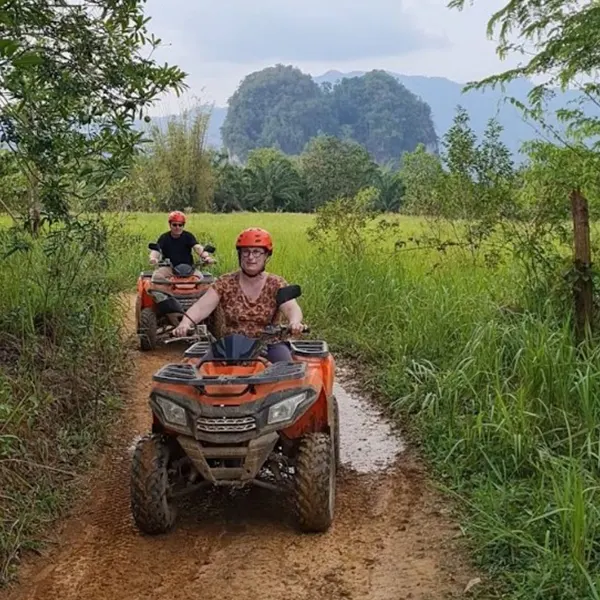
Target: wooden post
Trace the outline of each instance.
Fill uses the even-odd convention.
[[[591,330],[593,319],[593,291],[590,234],[589,215],[587,199],[581,193],[580,189],[574,189],[570,194],[574,232],[574,267],[576,271],[576,276],[573,287],[575,307],[575,323],[577,342],[585,340],[587,328]]]

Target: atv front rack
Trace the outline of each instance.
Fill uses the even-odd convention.
[[[326,358],[329,354],[329,350],[327,342],[320,340],[294,340],[289,342],[293,353],[300,356],[322,358]]]
[[[195,343],[185,350],[184,355],[185,357],[198,358],[202,357],[207,353],[211,346],[210,342],[207,340],[203,340]]]
[[[306,357],[325,358],[329,355],[329,350],[328,345],[325,341],[319,340],[294,340],[289,342],[292,352],[297,355]],[[202,340],[195,343],[188,348],[184,353],[184,357],[195,358],[201,358],[207,353],[210,348],[210,342],[206,340]]]
[[[248,387],[290,380],[304,379],[306,372],[306,364],[301,362],[278,362],[267,366],[263,371],[250,375],[198,375],[195,366],[188,364],[167,364],[153,375],[153,380],[161,383],[176,384],[183,384],[195,387],[202,391],[207,386],[217,386],[230,385],[235,386],[244,385]]]

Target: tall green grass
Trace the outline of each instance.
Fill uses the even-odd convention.
[[[302,284],[304,292],[301,301],[307,320],[340,352],[350,354],[378,386],[411,434],[420,437],[439,484],[455,495],[463,509],[463,525],[473,545],[473,559],[495,577],[493,585],[481,592],[487,597],[556,600],[598,598],[600,594],[600,516],[599,512],[600,434],[600,350],[596,347],[582,354],[574,348],[567,307],[560,310],[551,300],[526,298],[520,294],[521,274],[515,265],[493,271],[451,258],[433,269],[437,257],[417,252],[395,253],[366,254],[358,259],[321,254],[309,245],[304,233],[312,219],[302,216],[241,214],[232,216],[193,215],[188,229],[208,232],[217,245],[221,271],[235,267],[234,240],[239,229],[252,225],[264,226],[274,233],[276,249],[270,269]],[[144,225],[149,236],[165,229],[155,216],[138,218],[134,226]],[[401,229],[412,233],[420,226],[416,219],[400,219]]]
[[[518,272],[492,273],[457,264],[427,275],[427,265],[379,256],[355,263],[342,260],[315,268],[308,300],[321,329],[342,350],[348,348],[376,370],[378,384],[399,416],[407,419],[423,443],[441,484],[460,495],[465,511],[464,528],[472,537],[475,559],[503,582],[505,597],[557,599],[598,598],[600,575],[598,560],[600,525],[598,506],[600,454],[600,348],[581,354],[574,348],[568,314],[557,314],[552,304],[540,302],[530,311],[514,293],[518,288]]]
[[[0,345],[0,585],[11,578],[23,551],[38,547],[43,541],[45,527],[68,505],[76,489],[77,477],[105,436],[120,404],[119,394],[128,364],[123,338],[122,318],[124,309],[118,295],[119,287],[107,276],[110,266],[96,254],[85,252],[86,243],[61,238],[58,253],[47,252],[51,237],[33,241],[31,250],[7,255],[14,247],[14,240],[5,229],[0,232]],[[115,250],[123,242],[118,238],[111,243]]]

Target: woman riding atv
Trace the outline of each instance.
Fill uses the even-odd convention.
[[[276,296],[277,290],[288,285],[283,277],[265,272],[266,264],[274,251],[271,235],[261,228],[249,228],[240,233],[236,242],[240,270],[223,275],[188,309],[178,326],[173,331],[173,335],[178,337],[185,336],[193,325],[207,318],[219,305],[222,309],[224,320],[223,336],[235,333],[254,338],[266,327],[276,322],[275,318],[277,309]],[[300,334],[303,330],[301,309],[296,300],[290,300],[279,306],[289,323],[288,327],[292,334]],[[281,340],[267,346],[267,358],[270,362],[291,361],[292,357],[289,346]]]

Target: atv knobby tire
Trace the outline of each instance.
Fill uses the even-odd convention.
[[[306,435],[300,443],[295,469],[295,508],[298,525],[301,530],[307,532],[324,532],[329,528],[333,520],[335,504],[336,471],[335,466],[335,448],[330,435],[326,433],[312,433]]]
[[[340,448],[341,444],[340,439],[339,412],[339,407],[337,399],[334,395],[333,400],[334,430],[333,434],[335,454],[335,463],[336,473],[340,465]]]
[[[141,350],[146,351],[155,349],[157,341],[157,318],[155,312],[150,308],[144,308],[141,312],[139,329],[140,341],[140,346]]]
[[[143,532],[151,535],[165,533],[174,526],[176,512],[168,497],[169,485],[167,468],[169,457],[169,450],[159,434],[150,434],[143,437],[136,445],[132,460],[130,479],[130,503],[132,515],[137,526]]]

